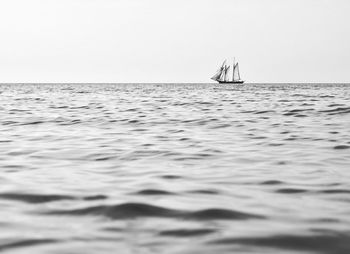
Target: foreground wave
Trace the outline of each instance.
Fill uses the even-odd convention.
[[[225,209],[207,209],[196,211],[186,211],[171,209],[169,209],[151,205],[139,203],[124,203],[126,204],[114,205],[108,205],[91,207],[79,209],[69,210],[55,211],[47,212],[47,214],[60,215],[97,215],[107,217],[113,219],[129,219],[141,217],[161,217],[183,219],[206,220],[237,220],[256,219],[260,219],[264,218],[263,216]]]
[[[349,243],[350,239],[350,232],[341,232],[343,233],[335,232],[330,232],[325,234],[305,235],[280,235],[265,237],[257,237],[255,238],[251,237],[243,238],[226,238],[218,240],[212,241],[211,244],[224,245],[242,245],[255,246],[261,248],[274,248],[278,249],[283,250],[310,251],[314,253],[335,254],[346,254],[350,252],[350,247]]]

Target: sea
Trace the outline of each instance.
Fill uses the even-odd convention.
[[[0,253],[66,254],[123,253],[129,254],[158,253],[176,254],[197,253],[297,253],[350,254],[350,84],[255,84],[233,85],[205,84],[0,84]]]

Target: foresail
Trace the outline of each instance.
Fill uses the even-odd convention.
[[[211,78],[211,79],[216,81],[220,78],[222,71],[221,70],[219,71],[212,77]]]
[[[211,79],[216,81],[221,80],[222,76],[223,76],[225,68],[226,60],[225,60],[220,67],[217,72],[212,78],[211,76]]]
[[[224,69],[222,66],[217,72],[211,79],[216,81],[219,80],[224,70]]]

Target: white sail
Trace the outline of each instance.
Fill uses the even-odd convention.
[[[218,70],[218,72],[210,79],[217,81],[220,77],[222,73],[223,70]]]
[[[219,81],[224,81],[225,79],[226,74],[225,69],[225,67],[223,67],[223,71],[222,71],[220,76],[218,80]]]
[[[231,66],[225,66],[225,73],[224,80],[227,81],[228,81],[228,78],[229,70]]]
[[[234,67],[233,74],[233,80],[240,80],[241,78],[240,79],[239,66],[237,62]]]
[[[226,59],[221,66],[213,77],[211,77],[211,79],[216,81],[221,80],[222,75],[224,74],[225,69]]]

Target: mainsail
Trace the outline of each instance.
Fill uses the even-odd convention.
[[[233,74],[233,80],[240,80],[241,78],[240,79],[239,66],[237,62],[234,67]]]

